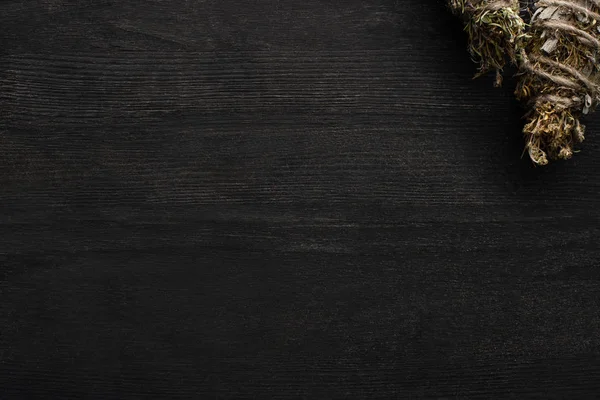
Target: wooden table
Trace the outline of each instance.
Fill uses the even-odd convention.
[[[471,80],[476,68],[467,55],[465,34],[440,0],[365,0],[243,1],[221,0],[5,0],[0,5],[0,395],[1,399],[44,398],[204,398],[208,399],[441,398],[592,398],[600,392],[600,125],[596,116],[587,117],[588,137],[573,160],[535,169],[522,154],[522,111],[511,95],[514,79],[507,78],[503,89],[492,88],[493,77]]]

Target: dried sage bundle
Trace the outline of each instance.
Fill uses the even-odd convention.
[[[546,165],[550,159],[569,159],[573,153],[573,146],[584,140],[584,127],[579,120],[582,115],[593,111],[600,100],[600,68],[598,62],[600,46],[600,0],[536,0],[530,23],[530,38],[525,48],[519,50],[520,79],[515,92],[516,96],[529,106],[528,119],[523,131],[526,137],[526,148],[533,162],[539,165]]]
[[[519,0],[449,0],[449,5],[452,11],[463,19],[469,42],[468,49],[475,61],[479,63],[479,71],[476,77],[486,73],[492,70],[496,70],[496,86],[500,86],[502,82],[502,71],[507,61],[515,63],[525,35],[525,23],[519,14]]]

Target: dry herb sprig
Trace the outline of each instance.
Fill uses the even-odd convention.
[[[519,13],[519,0],[449,0],[449,5],[453,12],[462,17],[465,23],[465,30],[468,34],[469,42],[468,49],[474,60],[479,63],[479,71],[474,77],[480,76],[492,70],[496,70],[496,78],[495,85],[500,86],[502,82],[502,71],[507,61],[516,63],[517,56],[522,48],[526,35],[525,31],[526,25]]]

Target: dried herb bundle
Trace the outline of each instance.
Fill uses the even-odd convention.
[[[469,38],[469,51],[475,61],[479,63],[479,71],[476,77],[492,70],[496,70],[496,86],[500,86],[502,82],[502,71],[507,59],[515,64],[517,55],[522,47],[522,43],[525,36],[525,23],[519,15],[519,0],[449,0],[449,5],[453,12],[462,17],[465,23],[465,29]]]
[[[501,71],[508,60],[518,65],[520,78],[514,94],[530,108],[527,114],[528,120],[523,130],[526,138],[526,150],[535,164],[544,165],[551,159],[569,159],[573,153],[573,146],[584,139],[584,127],[579,120],[582,115],[594,110],[600,100],[600,66],[597,60],[600,55],[600,0],[515,0],[448,0],[453,11],[464,19],[466,30],[469,36],[469,51],[480,64],[478,76],[495,68],[497,76],[496,85],[501,84]],[[530,14],[531,18],[527,24],[519,14],[521,4]]]
[[[537,0],[530,24],[531,37],[525,49],[521,49],[519,60],[521,75],[515,94],[529,105],[528,121],[524,128],[526,139],[526,147],[533,162],[540,165],[546,165],[549,159],[569,159],[573,153],[573,145],[584,140],[584,127],[579,120],[580,116],[594,110],[600,99],[600,70],[597,60],[600,47],[600,0]]]

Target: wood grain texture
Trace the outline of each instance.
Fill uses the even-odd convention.
[[[464,36],[442,1],[404,0],[291,1],[165,0],[142,1],[4,0],[0,10],[0,398],[329,398],[541,398],[595,398],[600,391],[600,201],[599,123],[588,117],[588,138],[573,160],[535,169],[522,155],[520,108],[512,99],[510,78],[503,89],[492,89],[492,78],[470,80],[475,68],[466,53]]]

